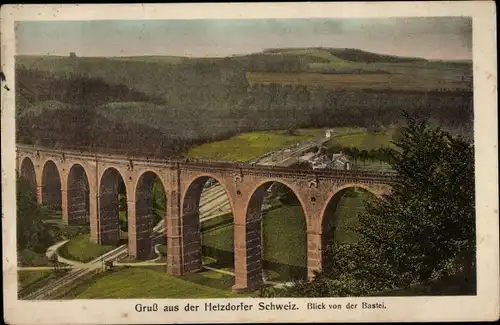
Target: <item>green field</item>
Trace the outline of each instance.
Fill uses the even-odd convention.
[[[94,243],[90,241],[90,234],[81,235],[72,239],[61,247],[58,252],[63,257],[72,260],[83,262],[88,262],[116,248],[116,246],[110,245],[102,245]]]
[[[220,298],[241,296],[231,292],[231,287],[234,283],[234,279],[230,276],[225,275],[211,271],[189,274],[184,276],[178,277],[171,276],[165,273],[164,267],[160,266],[156,267],[141,267],[119,268],[109,273],[103,273],[81,284],[61,299],[86,299],[99,298],[103,299],[108,298],[183,298]]]
[[[329,141],[326,143],[327,147],[339,146],[348,147],[355,147],[361,150],[374,150],[385,147],[396,148],[391,142],[397,132],[397,128],[389,128],[377,132],[361,131],[335,136]]]
[[[282,130],[274,131],[244,133],[226,140],[204,144],[190,149],[187,153],[188,157],[200,159],[231,161],[248,161],[257,158],[271,151],[277,150],[297,143],[303,141],[323,136],[325,131],[324,129],[298,129],[295,135],[291,135],[286,131]],[[339,136],[354,133],[366,132],[365,128],[349,127],[339,127],[333,129],[333,136]]]
[[[320,136],[324,133],[324,129],[299,129],[296,135],[291,135],[286,131],[281,130],[277,131],[258,132],[244,133],[226,140],[204,144],[190,149],[187,153],[188,157],[200,159],[213,160],[238,161],[248,161],[263,155],[268,152],[288,146],[293,144]]]

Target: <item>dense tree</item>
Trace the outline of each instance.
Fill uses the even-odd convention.
[[[22,179],[18,178],[17,181],[17,197],[16,201],[17,207],[17,248],[19,252],[26,249],[39,253],[43,252],[48,246],[54,242],[49,227],[42,222],[43,216],[47,213],[46,209],[38,204],[29,187]]]
[[[390,195],[368,203],[366,212],[359,215],[359,224],[353,229],[360,234],[360,240],[351,244],[335,244],[326,250],[323,268],[312,281],[298,282],[294,287],[276,291],[275,295],[296,296],[355,296],[378,295],[402,288],[410,288],[415,285],[427,285],[439,283],[453,283],[459,285],[452,293],[450,287],[439,286],[433,294],[475,294],[475,225],[474,186],[474,147],[460,137],[454,137],[438,128],[431,128],[426,123],[409,118],[407,127],[403,128],[400,138],[395,143],[400,150],[392,150],[392,165],[398,174]]]
[[[50,72],[16,67],[16,87],[20,96],[31,103],[47,100],[55,100],[77,106],[91,107],[94,108],[101,104],[110,102],[145,101],[163,104],[164,99],[141,92],[130,88],[122,84],[116,83],[112,84],[100,78],[94,77],[90,77],[77,74],[56,75]]]

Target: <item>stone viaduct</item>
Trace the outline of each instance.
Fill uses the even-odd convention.
[[[208,162],[197,162],[153,159],[146,157],[130,157],[55,150],[22,145],[17,145],[17,173],[28,182],[33,193],[39,202],[43,201],[61,207],[63,220],[68,224],[81,224],[90,223],[91,241],[102,244],[117,244],[120,238],[119,217],[118,186],[124,184],[127,198],[128,220],[128,247],[129,255],[138,259],[148,259],[152,253],[151,235],[153,231],[152,218],[152,185],[157,177],[162,183],[166,198],[165,231],[164,235],[167,246],[167,272],[172,275],[180,275],[199,270],[202,266],[199,203],[204,184],[210,178],[217,180],[226,191],[234,219],[234,243],[235,291],[257,289],[262,281],[261,246],[261,208],[267,189],[275,182],[284,184],[294,192],[301,204],[307,225],[307,261],[308,277],[313,276],[313,271],[321,268],[322,253],[326,240],[323,236],[328,212],[332,207],[332,198],[343,190],[352,187],[364,188],[377,196],[382,196],[390,191],[393,176],[388,174],[345,171],[320,171],[291,169],[284,167],[254,166],[247,164]]]

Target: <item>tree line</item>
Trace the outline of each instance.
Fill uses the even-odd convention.
[[[472,106],[472,93],[449,92],[449,93],[426,92],[356,91],[332,90],[302,86],[281,85],[277,83],[268,85],[261,85],[253,87],[249,90],[244,101],[230,112],[232,117],[238,116],[252,124],[259,124],[262,128],[273,129],[283,128],[291,124],[300,127],[355,126],[365,127],[398,125],[404,122],[401,111],[406,111],[424,118],[432,118],[445,125],[454,126],[464,125],[472,120],[473,111]]]
[[[161,104],[164,103],[164,99],[160,97],[150,95],[130,88],[122,84],[111,84],[105,81],[100,78],[73,73],[61,74],[56,74],[46,71],[17,67],[15,72],[16,74],[16,87],[18,90],[18,95],[23,97],[27,102],[34,103],[49,100],[55,100],[77,106],[98,106],[104,103],[113,102],[139,102],[143,101]]]
[[[362,162],[372,160],[370,161],[375,161],[384,162],[390,164],[393,162],[393,149],[386,147],[381,147],[376,149],[372,149],[368,150],[350,146],[345,146],[335,145],[327,148],[326,152],[330,157],[336,153],[342,153],[344,154],[355,162],[361,161]]]

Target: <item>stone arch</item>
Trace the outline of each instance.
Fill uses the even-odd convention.
[[[209,173],[203,173],[201,174],[197,174],[190,178],[187,182],[188,186],[187,186],[181,191],[181,195],[182,205],[184,204],[184,199],[190,196],[189,194],[195,194],[198,190],[200,194],[203,190],[203,187],[209,179],[214,179],[223,189],[227,196],[229,203],[230,209],[233,210],[234,204],[227,185],[222,178],[216,176]],[[201,198],[199,194],[197,199]]]
[[[26,183],[27,186],[31,194],[36,201],[37,193],[37,187],[36,174],[35,167],[31,158],[25,156],[21,162],[20,169],[20,177],[24,183]]]
[[[222,188],[229,202],[231,213],[233,210],[233,201],[226,185],[216,176],[208,174],[198,174],[189,181],[188,185],[183,192],[181,208],[182,215],[183,261],[184,272],[191,272],[201,269],[202,265],[202,250],[200,216],[200,202],[202,193],[205,185],[210,178],[215,179]]]
[[[154,244],[166,244],[165,230],[156,235],[153,233],[153,229],[156,225],[154,218],[153,202],[154,200],[154,186],[157,179],[162,188],[165,205],[165,210],[163,218],[165,220],[166,208],[166,198],[165,185],[159,176],[156,172],[147,170],[138,177],[135,188],[135,218],[129,221],[129,255],[132,255],[141,260],[146,260],[154,257]]]
[[[254,187],[245,209],[245,233],[247,246],[246,249],[247,263],[253,267],[247,271],[258,277],[262,277],[264,269],[272,270],[282,275],[286,273],[288,277],[282,280],[300,279],[305,279],[307,276],[307,236],[308,222],[304,203],[297,190],[288,183],[281,180],[269,179],[259,183],[258,185]],[[262,217],[263,213],[264,200],[267,196],[267,190],[274,184],[280,184],[286,187],[294,194],[298,201],[302,215],[302,224],[291,225],[301,227],[302,231],[295,232],[291,237],[284,240],[275,237],[267,238],[265,232],[265,222]],[[264,249],[269,249],[274,246],[274,248],[281,242],[287,242],[288,246],[291,250],[288,252],[283,252],[282,256],[288,256],[291,260],[302,259],[299,265],[274,261],[264,261]],[[284,235],[289,236],[290,233],[282,232],[277,236]],[[271,242],[271,240],[276,241],[278,244]],[[287,240],[291,239],[292,243]],[[277,246],[281,249],[285,248]]]
[[[75,164],[70,167],[68,175],[67,186],[68,210],[68,224],[73,225],[81,225],[88,224],[90,220],[90,192],[89,179],[85,168],[79,164]]]
[[[113,167],[108,167],[103,173],[99,185],[99,196],[98,205],[99,219],[98,217],[99,224],[98,228],[99,230],[98,239],[100,244],[105,245],[115,245],[119,243],[120,237],[119,212],[120,208],[119,195],[119,189],[122,185],[125,189],[126,195],[128,195],[127,188],[125,184],[125,179],[117,169]]]
[[[339,203],[346,194],[354,194],[349,192],[361,189],[363,192],[371,194],[372,198],[382,199],[382,193],[376,189],[367,184],[354,183],[352,184],[346,184],[336,188],[334,192],[329,196],[321,212],[320,218],[321,236],[321,247],[323,251],[329,244],[333,243],[333,240],[337,240],[348,243],[354,241],[356,236],[349,228],[355,224],[356,220],[350,220],[354,223],[348,223],[349,220],[336,216],[333,219],[333,215],[338,212]],[[344,233],[344,238],[335,238],[340,232]]]
[[[45,161],[42,171],[42,201],[52,208],[59,210],[61,209],[61,200],[62,202],[61,193],[61,178],[60,173],[56,164],[54,161],[49,159]]]
[[[346,189],[357,188],[361,189],[371,194],[378,199],[383,199],[384,194],[390,191],[390,186],[386,185],[382,185],[383,188],[379,188],[379,186],[372,186],[371,184],[355,183],[347,183],[337,187],[327,195],[327,199],[320,212],[320,223],[323,224],[324,220],[325,213],[327,212],[328,206],[331,202],[334,197],[340,193],[344,192]]]
[[[250,198],[247,202],[245,206],[245,222],[251,222],[255,216],[260,216],[260,212],[256,214],[247,212],[255,212],[250,208],[251,204],[258,203],[258,201],[252,201],[252,199],[257,200],[262,198],[262,201],[266,195],[267,190],[275,183],[278,183],[283,185],[290,189],[297,198],[303,211],[306,218],[306,226],[308,223],[307,217],[305,214],[305,209],[306,205],[300,193],[295,186],[284,180],[280,179],[273,179],[264,180],[254,186],[250,192]]]

